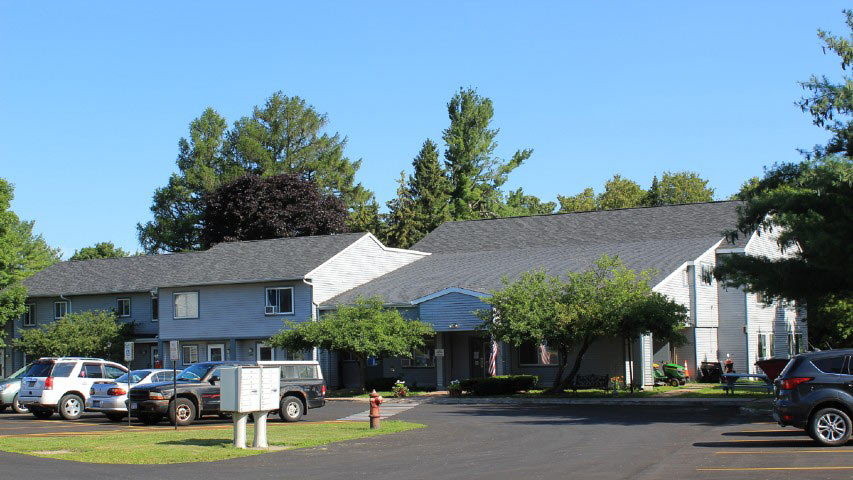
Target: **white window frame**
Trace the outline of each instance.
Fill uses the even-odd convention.
[[[184,291],[180,292],[173,292],[173,319],[195,319],[199,318],[200,303],[199,298],[199,291]],[[196,308],[195,309],[196,313],[195,316],[178,316],[177,311],[177,302],[178,298],[183,295],[194,295],[195,297]]]
[[[260,353],[262,348],[270,348],[271,354],[269,361],[276,361],[275,348],[261,342],[258,343],[256,343],[255,352],[255,357],[258,361],[262,361]]]
[[[220,348],[222,353],[221,360],[216,361],[227,361],[225,345],[224,343],[218,343],[216,344],[207,344],[207,361],[215,361],[211,359],[211,351],[216,348]]]
[[[25,304],[27,311],[23,315],[22,322],[23,327],[36,327],[37,323],[35,315],[36,306],[32,303]]]
[[[759,333],[757,341],[757,355],[760,361],[761,360],[772,357],[771,347],[770,342],[771,338],[770,334],[766,333]]]
[[[199,362],[198,351],[198,345],[181,345],[182,365],[191,365]],[[192,350],[195,349],[195,362],[192,362],[192,354],[193,356]],[[189,360],[187,357],[187,349],[189,349]]]
[[[131,298],[127,297],[116,298],[116,312],[118,317],[123,318],[127,318],[131,316]],[[125,300],[127,303],[127,314],[124,314],[121,305]]]
[[[54,302],[54,320],[59,320],[63,318],[68,314],[69,306],[67,301],[61,301],[57,302]],[[62,316],[56,316],[57,306],[61,304],[64,305],[64,310]]]
[[[294,314],[295,306],[294,289],[291,285],[290,287],[269,287],[265,288],[264,302],[265,306],[265,315],[290,315]],[[281,290],[289,290],[290,296],[290,311],[284,312],[279,310],[275,310],[276,308],[281,309]],[[277,291],[278,301],[278,305],[269,305],[269,292],[272,290]]]

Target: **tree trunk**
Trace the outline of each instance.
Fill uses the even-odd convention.
[[[571,388],[575,378],[580,368],[583,357],[588,349],[591,343],[589,339],[584,339],[578,352],[575,357],[574,365],[568,375],[564,380],[561,388],[566,389]]]
[[[562,382],[562,377],[565,371],[568,359],[568,348],[563,345],[558,347],[559,355],[558,367],[555,378],[552,385],[549,390],[550,393],[557,393],[561,391],[560,387]]]

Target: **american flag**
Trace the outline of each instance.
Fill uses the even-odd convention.
[[[497,341],[492,337],[492,349],[489,361],[489,368],[488,372],[490,376],[496,376],[496,365],[497,357],[499,353],[499,346]]]
[[[539,344],[540,363],[544,365],[551,365],[551,353],[545,344]]]

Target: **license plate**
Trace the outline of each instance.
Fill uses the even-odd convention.
[[[100,407],[101,402],[99,401],[93,401],[93,407]]]
[[[133,402],[130,403],[130,408],[131,410],[135,410],[137,407],[137,403]]]

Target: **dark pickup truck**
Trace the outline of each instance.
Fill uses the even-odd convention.
[[[178,374],[177,381],[177,395],[173,382],[149,384],[132,388],[129,393],[129,413],[147,425],[157,424],[165,417],[169,418],[170,423],[185,426],[206,415],[224,415],[220,411],[220,370],[222,366],[243,365],[255,365],[255,362],[205,362],[192,365]],[[266,367],[281,367],[281,387],[282,396],[280,404],[279,414],[283,421],[297,421],[311,408],[318,408],[325,405],[325,384],[318,363],[309,361],[260,362]]]

